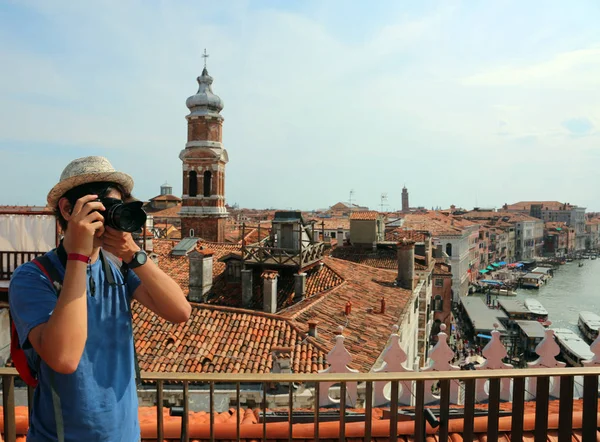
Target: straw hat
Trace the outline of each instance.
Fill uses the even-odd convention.
[[[116,171],[109,161],[105,157],[97,156],[89,156],[74,160],[66,166],[61,175],[58,183],[48,192],[47,201],[49,206],[55,208],[60,198],[68,191],[80,185],[95,182],[110,182],[122,185],[128,193],[132,191],[134,183],[132,177],[124,173]]]

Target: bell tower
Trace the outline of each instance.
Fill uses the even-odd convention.
[[[214,94],[211,87],[213,79],[208,73],[206,66],[206,49],[204,53],[205,63],[201,76],[197,78],[199,86],[198,92],[187,99],[186,104],[190,112],[186,117],[188,125],[187,143],[178,157],[182,160],[183,172],[183,185],[182,206],[180,214],[181,220],[182,237],[200,237],[208,241],[220,242],[224,241],[226,219],[228,215],[225,205],[225,167],[228,161],[228,155],[222,144],[222,125],[224,119],[219,112],[223,109],[223,102],[220,97]]]

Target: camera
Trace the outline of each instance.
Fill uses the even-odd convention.
[[[127,232],[138,232],[144,225],[147,218],[146,212],[142,208],[143,204],[140,200],[126,203],[119,199],[105,197],[97,200],[105,206],[105,211],[98,211],[104,218],[104,225],[117,230]]]

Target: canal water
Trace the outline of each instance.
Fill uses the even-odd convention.
[[[551,328],[567,328],[577,331],[578,316],[580,311],[590,311],[600,315],[600,258],[595,260],[587,259],[582,260],[584,267],[579,267],[576,261],[562,265],[554,271],[554,277],[538,290],[518,289],[516,297],[492,296],[492,299],[513,299],[524,300],[528,298],[536,298],[545,308],[549,314],[549,319],[552,323]]]

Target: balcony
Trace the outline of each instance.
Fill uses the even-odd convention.
[[[426,441],[428,436],[435,435],[441,440],[455,440],[458,435],[464,440],[475,440],[484,435],[491,441],[506,440],[506,433],[510,433],[510,440],[523,440],[524,436],[534,436],[534,441],[572,441],[573,432],[580,428],[583,441],[595,441],[598,434],[598,378],[600,368],[502,370],[387,373],[307,374],[271,374],[267,377],[257,374],[237,374],[233,380],[230,374],[185,374],[143,373],[143,380],[155,382],[157,407],[153,416],[140,416],[143,441],[238,440],[362,440],[405,440]],[[259,385],[267,392],[273,383],[291,386],[301,384],[311,387],[314,406],[310,409],[294,407],[294,388],[289,388],[286,407],[271,410],[266,406],[274,397],[263,393],[263,403],[252,413],[240,407],[240,393],[244,384]],[[4,368],[0,370],[3,387],[3,433],[5,442],[14,442],[23,435],[27,425],[26,413],[21,410],[16,420],[14,380],[17,375],[13,369]],[[183,404],[179,417],[172,417],[163,404],[164,384],[174,382],[182,384]],[[221,383],[235,384],[236,405],[223,414],[215,411],[215,391]],[[208,414],[189,412],[189,387],[198,384],[207,386]],[[332,408],[324,408],[319,399],[332,384],[338,384],[339,402]],[[390,383],[390,402],[382,407],[374,407],[374,399],[386,383]],[[572,393],[575,376],[583,376],[583,401],[574,401]],[[486,401],[476,400],[476,384],[489,381],[489,396]],[[503,385],[508,379],[512,385],[512,403],[509,408],[501,400]],[[553,376],[560,378],[560,399],[551,401],[549,393]],[[427,404],[427,389],[439,380],[439,395],[435,404]],[[452,405],[453,387],[460,384],[463,391],[462,404]],[[413,398],[411,407],[399,405],[399,397],[405,397],[407,385]],[[357,389],[359,401],[352,409],[347,409],[348,403]],[[526,391],[533,379],[536,386],[534,392]],[[528,393],[535,393],[535,400],[525,401]]]
[[[447,343],[447,336],[443,331],[438,334],[438,342],[431,352],[431,364],[421,372],[411,371],[402,365],[407,356],[399,345],[398,327],[394,327],[389,346],[382,355],[383,365],[369,373],[359,373],[345,365],[352,360],[344,346],[344,337],[340,334],[335,337],[336,343],[328,355],[329,368],[319,373],[219,374],[142,373],[142,379],[154,388],[140,390],[146,398],[151,394],[153,407],[139,407],[142,441],[217,441],[221,440],[254,441],[306,440],[342,441],[411,440],[427,442],[432,435],[438,440],[502,440],[571,441],[574,434],[581,441],[596,441],[598,435],[598,387],[600,346],[592,346],[595,357],[582,368],[565,368],[563,363],[556,361],[553,332],[549,329],[536,351],[540,358],[526,369],[514,369],[503,361],[506,352],[498,331],[492,331],[492,339],[483,351],[486,361],[475,370],[461,370],[450,363],[454,355]],[[15,407],[15,370],[3,367],[0,371],[3,388],[3,433],[6,441],[15,442],[27,429],[27,406]],[[165,407],[166,396],[173,398],[173,388],[177,389],[178,407]],[[279,367],[286,367],[284,351],[276,362]],[[229,403],[216,402],[226,396]],[[28,389],[29,404],[34,394]]]

